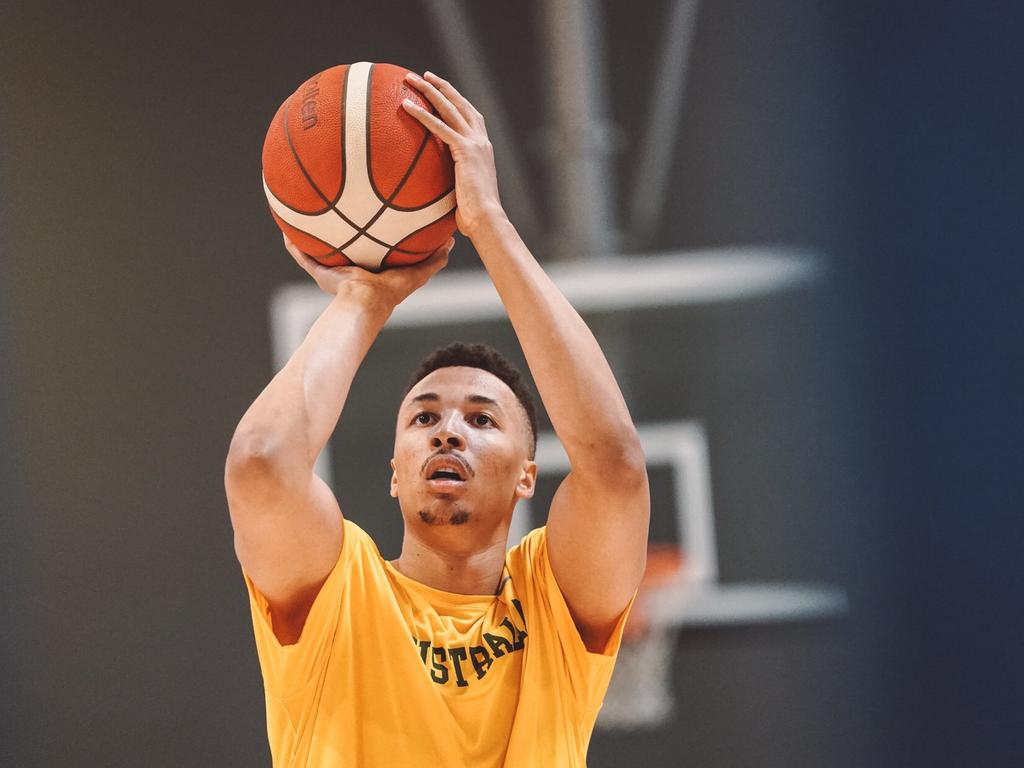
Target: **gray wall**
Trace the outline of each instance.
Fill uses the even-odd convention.
[[[847,586],[852,612],[838,623],[683,633],[673,668],[681,704],[677,724],[651,733],[594,737],[590,764],[612,767],[638,755],[650,765],[854,766],[963,764],[969,755],[1001,756],[1014,736],[1007,643],[1017,629],[994,610],[1018,578],[1007,569],[1020,522],[981,523],[992,510],[1020,509],[1001,483],[1007,444],[1002,432],[975,430],[1020,412],[996,405],[1011,389],[994,336],[1012,316],[1005,257],[1021,195],[1001,174],[1016,158],[1006,133],[984,131],[1009,70],[1001,53],[1014,34],[989,16],[854,4],[725,2],[702,7],[671,198],[655,247],[791,242],[829,254],[830,279],[815,288],[736,305],[637,314],[623,330],[630,369],[621,371],[637,419],[697,417],[709,424],[723,580],[817,579]],[[177,4],[155,7],[20,2],[2,10],[0,133],[1,352],[0,465],[5,592],[2,763],[12,765],[268,765],[259,672],[221,484],[222,461],[235,423],[271,375],[266,301],[276,285],[301,277],[281,247],[258,183],[263,134],[276,107],[304,76],[339,62],[373,60],[447,71],[417,3]],[[370,353],[337,434],[336,469],[344,507],[392,553],[398,545],[398,517],[385,493],[392,416],[406,372],[436,339],[394,333]],[[533,5],[477,3],[473,15],[504,87],[518,141],[532,145],[539,112]],[[628,136],[636,136],[650,62],[649,40],[664,4],[606,3],[607,43],[615,65],[613,112]],[[971,272],[956,257],[973,243],[976,217],[990,221]],[[964,100],[976,124],[954,118],[949,101]],[[452,268],[472,264],[471,248],[461,240]],[[517,355],[507,327],[485,333]],[[344,449],[358,440],[363,458],[349,463]],[[629,180],[629,151],[617,162]]]

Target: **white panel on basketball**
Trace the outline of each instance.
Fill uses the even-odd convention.
[[[300,213],[287,206],[272,193],[264,178],[264,189],[271,208],[286,223],[338,249],[355,264],[370,269],[378,269],[391,248],[415,232],[437,221],[454,209],[456,203],[454,190],[435,202],[420,209],[405,211],[387,207],[374,190],[369,177],[369,159],[367,155],[367,100],[372,65],[366,61],[350,65],[347,74],[344,111],[345,121],[344,133],[345,171],[344,187],[335,209],[313,215]],[[344,211],[346,217],[385,245],[363,236],[346,246],[359,231],[344,220],[338,211]],[[379,218],[370,226],[365,226],[379,214]]]
[[[278,199],[270,189],[264,176],[263,183],[265,192],[271,209],[283,220],[290,225],[319,239],[329,244],[333,247],[338,247],[352,239],[358,231],[342,219],[333,209],[317,214],[304,214],[294,210]]]
[[[414,232],[431,224],[447,215],[455,206],[455,194],[454,190],[439,200],[423,208],[410,211],[397,210],[393,208],[387,208],[367,231],[377,239],[391,243],[396,244]]]
[[[380,210],[382,203],[369,181],[368,159],[366,150],[367,140],[366,132],[367,116],[366,112],[371,63],[359,62],[350,66],[347,73],[346,94],[344,109],[345,124],[344,131],[345,171],[344,188],[337,206],[353,221],[364,225]]]
[[[390,246],[383,246],[364,236],[360,238],[351,245],[344,249],[345,255],[356,264],[367,269],[378,269],[390,250]]]
[[[385,207],[370,182],[367,150],[367,122],[366,107],[371,75],[371,63],[359,62],[351,65],[347,74],[345,113],[345,182],[338,206],[352,220],[364,226]],[[394,246],[413,233],[440,219],[455,207],[454,190],[443,198],[421,209],[406,211],[386,208],[367,230],[375,239]],[[361,239],[345,250],[346,255],[361,266],[377,268],[388,252],[368,240]]]
[[[345,255],[353,262],[365,268],[378,269],[392,246],[416,230],[441,217],[436,214],[438,203],[420,211],[406,212],[388,209],[381,218],[393,213],[401,216],[388,219],[387,226],[379,226],[380,219],[368,230],[373,236],[383,240],[378,230],[383,229],[388,231],[387,245],[382,245],[362,235],[344,249]],[[315,215],[299,213],[285,205],[273,194],[264,179],[264,189],[271,208],[285,222],[339,249],[357,235],[357,231],[341,218],[334,209]],[[419,225],[417,214],[431,212],[425,224]],[[443,199],[454,198],[454,191]],[[403,217],[412,217],[411,221]]]

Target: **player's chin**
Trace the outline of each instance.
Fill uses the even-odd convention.
[[[430,526],[459,526],[468,523],[471,518],[470,511],[461,505],[440,505],[434,504],[418,511],[418,516],[421,522]]]

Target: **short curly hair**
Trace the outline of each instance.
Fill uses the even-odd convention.
[[[403,398],[420,381],[431,373],[441,368],[463,366],[481,369],[490,373],[502,381],[512,390],[522,407],[527,417],[530,435],[529,458],[533,460],[536,450],[537,422],[535,406],[532,391],[517,367],[493,347],[487,344],[454,342],[431,352],[421,361],[413,373],[403,393]]]

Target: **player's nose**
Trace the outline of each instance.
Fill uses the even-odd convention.
[[[463,436],[457,428],[454,422],[454,417],[448,417],[450,418],[439,421],[436,429],[431,436],[431,444],[434,450],[444,448],[461,450],[465,448],[465,440]]]

